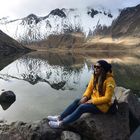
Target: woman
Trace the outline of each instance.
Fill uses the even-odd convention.
[[[110,64],[104,60],[100,60],[96,62],[96,65],[94,65],[94,74],[93,74],[86,90],[81,99],[77,99],[69,106],[68,106],[62,114],[58,116],[48,116],[47,119],[48,117],[50,127],[54,128],[58,128],[62,126],[62,125],[66,125],[73,122],[79,118],[83,113],[91,113],[95,114],[100,113],[104,113],[108,112],[109,108],[111,104],[111,99],[114,92],[115,84],[111,67],[112,67],[111,64]]]

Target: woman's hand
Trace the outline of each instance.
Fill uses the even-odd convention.
[[[80,104],[86,103],[88,99],[85,95],[84,97],[82,97],[81,101],[80,99]]]
[[[92,100],[91,99],[86,102],[84,103],[92,103]]]

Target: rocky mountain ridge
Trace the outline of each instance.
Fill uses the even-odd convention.
[[[99,25],[94,32],[95,32],[96,35],[106,35],[104,36],[108,35],[113,37],[130,36],[136,37],[140,37],[140,3],[139,5],[132,7],[130,7],[126,8],[121,11],[119,16],[112,22],[111,26],[107,27],[108,26],[101,26]]]
[[[9,36],[5,34],[5,33],[0,30],[0,55],[2,55],[5,51],[6,55],[19,52],[25,53],[23,52],[28,52],[31,50],[25,47],[21,44],[19,43],[15,40]]]
[[[56,37],[61,38],[59,35],[65,35],[73,33],[81,33],[85,36],[96,36],[100,35],[104,37],[107,36],[115,37],[128,36],[139,37],[140,35],[140,3],[139,5],[132,7],[125,8],[121,10],[120,9],[120,14],[112,14],[109,10],[89,8],[89,7],[83,10],[84,9],[66,9],[64,8],[60,9],[58,8],[53,10],[48,14],[46,16],[40,17],[33,14],[28,15],[27,17],[13,20],[11,20],[5,17],[5,18],[0,19],[0,29],[1,29],[10,36],[12,36],[12,37],[20,42],[27,44],[31,42],[36,42],[44,40],[49,40]],[[47,38],[50,37],[49,39]]]
[[[0,19],[0,29],[7,34],[17,40],[21,42],[30,42],[45,39],[50,35],[53,34],[57,35],[60,34],[74,32],[84,32],[87,36],[90,30],[94,30],[98,24],[109,26],[112,22],[116,15],[113,15],[110,10],[101,9],[97,10],[98,9],[91,8],[87,7],[89,8],[81,9],[64,9],[66,8],[58,9],[58,8],[53,10],[47,15],[43,17],[40,17],[33,14],[31,14],[24,18],[17,19],[11,20],[5,17],[5,18]]]
[[[122,11],[119,16],[116,20],[112,25],[112,35],[115,36],[129,35],[138,36],[140,37],[140,4],[134,7],[130,7],[123,10]]]

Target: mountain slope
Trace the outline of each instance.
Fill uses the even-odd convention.
[[[98,35],[102,35],[109,36],[107,35],[114,37],[129,36],[136,37],[140,37],[140,4],[138,5],[133,7],[129,7],[122,10],[117,18],[112,22],[111,26],[107,27],[108,26],[103,26],[99,25],[94,32],[94,34]]]
[[[115,18],[109,10],[99,9],[88,8],[90,7],[83,9],[68,9],[62,8],[64,9],[55,9],[51,11],[48,15],[43,17],[39,17],[33,14],[31,14],[28,16],[24,18],[12,20],[10,20],[7,18],[0,19],[0,29],[6,33],[10,36],[19,41],[22,42],[26,43],[40,40],[45,39],[50,35],[53,34],[57,35],[60,34],[74,32],[83,32],[87,35],[91,30],[93,31],[96,27],[99,24],[108,26],[111,25],[113,19]]]
[[[124,35],[127,36],[127,35],[134,36],[139,36],[140,38],[140,4],[134,7],[126,8],[123,10],[121,12],[117,19],[114,21],[111,28],[112,28],[111,31],[112,36],[116,37]]]
[[[135,37],[136,36],[140,37],[140,5],[136,5],[138,6],[126,8],[121,11],[120,14],[116,12],[112,14],[109,10],[105,10],[102,8],[88,8],[90,7],[83,9],[55,9],[50,12],[50,13],[43,17],[40,17],[33,14],[28,15],[27,17],[13,20],[7,19],[9,18],[4,18],[0,19],[0,29],[10,36],[19,41],[26,44],[32,42],[36,42],[41,41],[47,38],[51,35],[49,39],[51,38],[52,41],[52,35],[53,35],[57,36],[61,34],[76,33],[83,33],[87,36],[94,36],[98,35],[107,36],[119,37],[124,36],[131,36]],[[72,41],[73,43],[73,38]]]
[[[0,50],[1,54],[3,52],[11,53],[20,52],[27,52],[31,50],[27,48],[22,45],[15,40],[10,37],[4,33],[0,30]]]

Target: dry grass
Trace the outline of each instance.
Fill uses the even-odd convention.
[[[137,45],[140,44],[140,38],[134,37],[126,37],[114,38],[114,39],[110,37],[103,37],[97,36],[99,37],[90,38],[87,42],[87,43],[92,44],[97,44],[95,43],[104,44],[113,44],[127,46]]]
[[[137,51],[140,52],[140,38],[136,37],[122,37],[118,38],[104,37],[99,36],[95,37],[91,37],[86,39],[85,40],[83,34],[78,33],[74,34],[73,32],[73,34],[65,36],[66,35],[55,36],[51,37],[47,40],[45,42],[45,40],[36,44],[30,44],[30,46],[26,46],[32,49],[34,49],[40,51],[46,51],[50,50],[50,49],[54,51],[66,51],[70,50],[83,51],[91,50],[91,51],[95,50],[102,51],[102,50],[107,51],[111,51],[120,50],[118,51],[127,50],[132,50],[132,49]],[[52,47],[49,47],[50,46]]]

